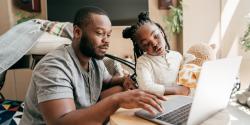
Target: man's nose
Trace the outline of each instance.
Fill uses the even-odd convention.
[[[102,41],[105,43],[110,43],[110,40],[108,36],[104,36],[106,37],[103,37]]]

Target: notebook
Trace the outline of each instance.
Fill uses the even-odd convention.
[[[135,115],[148,120],[155,122],[159,124],[168,125],[176,124],[177,125],[195,125],[199,124],[221,110],[227,107],[237,74],[239,70],[242,57],[235,57],[231,58],[227,58],[211,61],[205,62],[202,67],[198,81],[196,90],[195,94],[193,98],[188,96],[172,96],[166,101],[161,104],[165,109],[164,113],[159,113],[153,116],[144,110],[135,111]]]

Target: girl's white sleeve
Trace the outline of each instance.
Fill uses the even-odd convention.
[[[151,67],[149,63],[147,63],[143,60],[138,60],[136,66],[136,71],[137,77],[136,79],[138,83],[139,87],[139,89],[141,89],[145,91],[159,95],[164,95],[165,89],[164,85],[158,84],[153,81],[153,76],[150,74],[153,73],[152,67]]]

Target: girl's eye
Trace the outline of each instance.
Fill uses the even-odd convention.
[[[143,48],[147,48],[149,45],[149,43],[144,44],[142,46]]]
[[[155,34],[154,37],[156,39],[160,38],[159,37],[159,34]]]

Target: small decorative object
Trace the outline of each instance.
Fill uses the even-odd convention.
[[[192,45],[188,50],[186,54],[184,54],[184,60],[183,65],[182,65],[178,74],[177,84],[185,86],[191,89],[191,97],[194,93],[194,90],[196,87],[202,64],[207,61],[211,60],[215,60],[216,58],[215,48],[215,44],[199,43]]]
[[[42,1],[38,0],[14,0],[14,5],[23,10],[31,12],[40,12],[41,10],[41,6],[40,2]]]
[[[248,89],[240,91],[236,93],[236,98],[237,100],[240,104],[248,106],[250,109],[250,84],[248,88]]]
[[[158,8],[161,9],[170,9],[170,5],[172,5],[172,0],[158,0]]]
[[[241,82],[239,76],[237,76],[236,79],[235,84],[232,91],[231,95],[233,95],[240,90],[241,86]]]
[[[249,89],[242,90],[237,92],[236,94],[236,98],[237,100],[240,104],[248,106],[250,109],[250,84],[248,88]],[[245,51],[249,51],[250,49],[250,21],[245,32],[243,36],[240,41],[241,44]],[[249,21],[250,19],[250,13],[245,17],[248,18]]]

